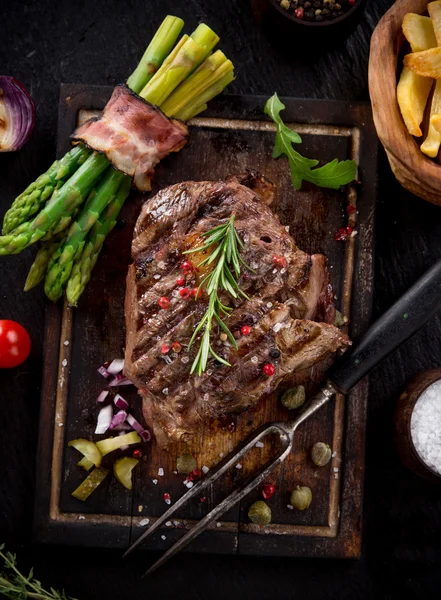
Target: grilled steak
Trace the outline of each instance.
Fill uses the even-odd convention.
[[[274,196],[274,189],[260,176],[251,174],[221,182],[185,182],[167,188],[145,203],[135,228],[132,250],[134,263],[129,268],[125,309],[127,332],[125,374],[140,388],[145,418],[153,429],[159,445],[166,445],[169,439],[178,441],[192,436],[204,420],[242,411],[256,404],[261,396],[270,392],[294,372],[304,372],[350,342],[346,335],[332,325],[335,315],[332,290],[324,256],[306,254],[296,247],[294,241],[268,206]],[[203,244],[201,234],[227,220],[234,211],[236,217],[235,226],[245,246],[241,256],[252,270],[242,269],[240,284],[250,300],[223,298],[234,310],[225,321],[237,340],[238,352],[229,341],[222,341],[216,329],[211,333],[214,351],[232,365],[227,367],[211,359],[203,377],[189,374],[198,345],[197,341],[189,353],[186,348],[194,329],[207,309],[207,294],[196,300],[180,297],[177,279],[182,275],[183,251]],[[195,253],[190,255],[195,270],[186,275],[185,287],[192,289],[206,273],[206,266],[197,267],[206,256]],[[275,366],[275,374],[267,377],[262,367],[269,362]],[[157,301],[164,296],[170,300],[169,309],[161,309]],[[175,341],[183,345],[180,352],[166,351]],[[240,330],[245,324],[251,327],[251,334],[243,337]]]

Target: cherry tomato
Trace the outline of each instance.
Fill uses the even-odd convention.
[[[17,366],[24,362],[29,356],[31,348],[31,343],[30,338],[26,330],[18,323],[11,320],[0,320],[0,368],[12,368]]]

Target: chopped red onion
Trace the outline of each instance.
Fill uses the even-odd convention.
[[[117,426],[113,429],[116,431],[122,432],[125,433],[134,429],[132,428],[126,421]]]
[[[98,368],[98,373],[99,373],[106,379],[108,379],[111,375],[108,371],[105,365],[102,365],[102,366]]]
[[[118,408],[122,410],[127,410],[129,406],[128,402],[120,395],[118,394],[116,394],[114,398],[114,403],[116,406]]]
[[[126,421],[127,416],[127,412],[123,410],[120,410],[119,412],[114,415],[110,424],[109,429],[113,430],[116,426],[120,425],[125,421]]]
[[[108,373],[115,375],[120,374],[124,367],[124,359],[114,359],[107,368]]]
[[[104,402],[106,399],[109,393],[109,391],[107,390],[102,390],[98,396],[97,398],[97,402],[100,403]]]
[[[126,419],[128,423],[132,426],[134,430],[138,432],[144,442],[147,442],[151,440],[151,435],[150,431],[144,428],[133,416],[129,414]]]
[[[127,378],[122,374],[120,373],[115,376],[109,383],[109,387],[114,387],[126,385],[133,385],[133,383]]]
[[[3,125],[0,128],[0,152],[7,152],[19,150],[28,140],[34,127],[35,119],[35,107],[32,99],[28,92],[18,80],[10,76],[0,76],[0,121]]]
[[[103,407],[98,414],[97,425],[95,430],[95,434],[104,434],[108,430],[112,420],[113,416],[113,409],[111,404]]]

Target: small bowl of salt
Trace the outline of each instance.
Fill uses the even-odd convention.
[[[403,462],[415,473],[431,481],[441,483],[441,368],[421,373],[415,378],[400,397],[397,404],[395,415],[395,424],[397,449]]]

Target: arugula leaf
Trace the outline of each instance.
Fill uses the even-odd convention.
[[[302,142],[301,137],[284,124],[279,113],[286,108],[279,98],[276,92],[265,104],[264,112],[273,120],[277,127],[275,142],[272,154],[272,158],[278,158],[283,155],[287,157],[289,162],[293,186],[296,190],[300,189],[304,180],[312,183],[320,187],[325,187],[336,189],[353,181],[356,177],[357,167],[356,163],[351,160],[340,161],[336,159],[318,168],[319,160],[309,159],[303,156],[293,149],[292,144],[298,144]]]

